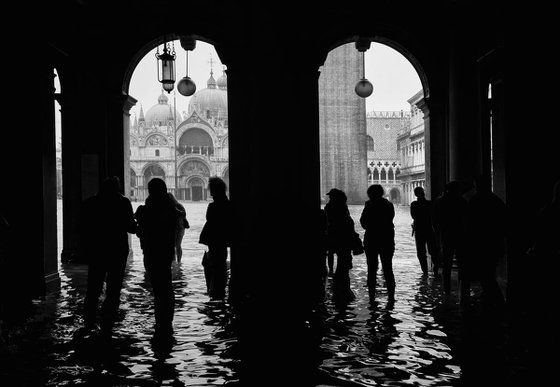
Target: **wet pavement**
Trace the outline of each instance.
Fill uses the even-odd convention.
[[[173,265],[173,279],[176,295],[175,342],[165,349],[151,343],[153,331],[153,304],[150,285],[145,276],[138,239],[132,236],[133,257],[129,261],[122,294],[119,320],[111,343],[101,342],[94,337],[81,336],[82,320],[80,314],[86,287],[86,265],[60,264],[61,290],[42,300],[35,300],[25,323],[2,331],[2,377],[7,386],[198,386],[241,385],[234,315],[228,302],[210,300],[206,292],[201,260],[203,248],[197,241],[203,223],[207,203],[184,203],[191,226],[183,241],[184,255],[182,261]],[[524,346],[512,340],[512,327],[505,311],[486,312],[476,307],[479,291],[475,285],[472,293],[475,306],[466,310],[459,306],[455,283],[450,296],[443,296],[440,278],[422,275],[416,256],[408,207],[396,207],[396,249],[393,264],[397,283],[395,304],[388,304],[381,270],[379,276],[380,289],[376,300],[370,300],[367,289],[365,255],[355,256],[351,279],[356,300],[342,307],[331,302],[330,279],[327,285],[327,300],[313,311],[311,330],[316,338],[317,385],[396,386],[468,386],[480,379],[500,381],[503,386],[524,374]],[[351,206],[351,213],[356,221],[357,231],[364,235],[357,221],[362,206]],[[272,385],[272,381],[263,381],[263,386]],[[295,374],[293,386],[299,385]]]

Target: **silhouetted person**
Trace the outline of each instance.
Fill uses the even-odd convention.
[[[364,242],[364,248],[368,267],[367,282],[369,290],[371,296],[375,297],[377,281],[378,259],[380,259],[390,302],[394,301],[396,284],[392,267],[392,260],[395,248],[393,219],[395,214],[394,206],[390,201],[383,197],[384,191],[381,185],[375,184],[368,187],[367,194],[369,199],[365,204],[364,208],[360,217],[360,224],[365,229]]]
[[[210,177],[208,187],[213,200],[208,206],[206,213],[206,221],[201,232],[199,239],[199,243],[208,246],[208,261],[206,268],[208,274],[207,279],[207,286],[210,298],[224,298],[228,279],[227,257],[228,253],[227,249],[231,244],[231,233],[232,211],[229,199],[226,194],[226,185],[224,181],[218,177]]]
[[[87,289],[84,306],[84,321],[85,327],[88,331],[96,326],[98,305],[104,283],[106,284],[105,295],[101,311],[101,334],[110,335],[117,316],[125,270],[129,249],[128,233],[135,234],[137,229],[130,200],[120,193],[120,182],[118,177],[111,177],[104,180],[98,194],[83,201],[79,216],[78,231],[80,235],[80,255],[85,258],[88,265]]]
[[[327,237],[328,251],[336,255],[337,262],[336,269],[333,280],[333,295],[337,301],[345,302],[353,299],[354,295],[351,289],[349,271],[353,267],[352,258],[353,239],[355,234],[354,222],[350,215],[348,207],[346,194],[341,190],[334,188],[327,193],[329,197],[328,205],[325,205],[325,211],[327,219]]]
[[[185,232],[185,230],[190,228],[190,225],[186,217],[186,211],[183,205],[177,201],[175,197],[172,193],[168,193],[169,197],[179,211],[181,215],[178,219],[177,224],[175,238],[175,255],[177,262],[181,262],[183,252],[182,249],[182,242]]]
[[[418,199],[411,203],[410,208],[411,217],[413,218],[413,226],[417,255],[421,268],[424,274],[428,274],[427,253],[428,251],[432,262],[434,275],[438,276],[439,256],[436,241],[435,233],[433,225],[433,208],[432,201],[426,199],[423,187],[416,187],[413,192]]]
[[[505,302],[496,278],[496,270],[500,259],[505,253],[506,219],[506,208],[503,201],[491,191],[490,178],[486,176],[478,176],[475,180],[476,192],[467,204],[466,229],[466,245],[468,249],[468,264],[471,268],[470,272],[479,280],[483,290],[484,301],[490,306],[502,306]]]
[[[138,224],[138,235],[143,252],[145,268],[153,290],[154,298],[155,322],[155,338],[165,338],[171,336],[173,332],[174,305],[175,299],[172,283],[172,275],[171,268],[175,253],[175,240],[177,223],[182,215],[167,193],[167,187],[164,181],[158,178],[152,178],[148,184],[148,196],[145,200],[145,204],[138,207],[135,214]]]
[[[468,301],[463,296],[468,296],[469,288],[465,263],[464,245],[465,221],[467,202],[461,195],[461,188],[459,182],[453,181],[445,185],[443,194],[434,201],[434,227],[440,249],[440,255],[443,268],[442,272],[443,278],[444,293],[449,295],[451,291],[451,276],[454,258],[457,260],[459,282],[461,287],[460,298],[466,302]]]

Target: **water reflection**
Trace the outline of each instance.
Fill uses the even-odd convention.
[[[61,264],[62,288],[51,304],[56,306],[45,327],[42,341],[48,348],[46,381],[42,385],[145,385],[204,386],[234,384],[240,381],[239,324],[227,300],[211,300],[207,297],[203,270],[200,261],[203,249],[197,242],[206,209],[206,203],[185,203],[191,228],[187,230],[183,244],[184,255],[181,262],[172,264],[172,279],[176,298],[173,342],[159,343],[151,341],[154,318],[151,286],[143,268],[142,256],[137,237],[132,237],[133,258],[129,259],[121,300],[121,311],[112,340],[104,342],[96,337],[81,335],[81,309],[86,287],[86,266],[73,264]],[[461,374],[456,354],[451,349],[461,341],[461,318],[455,306],[443,300],[440,281],[422,275],[416,256],[414,241],[410,234],[410,219],[407,208],[397,208],[395,221],[397,246],[393,265],[397,284],[395,304],[389,303],[383,285],[384,280],[380,269],[378,276],[379,288],[375,298],[371,297],[366,286],[367,268],[364,255],[354,257],[354,267],[351,271],[351,287],[356,296],[355,300],[341,304],[332,300],[332,279],[327,280],[326,301],[313,310],[302,334],[310,345],[309,363],[317,366],[317,381],[338,385],[345,383],[366,386],[419,385],[442,386],[457,385]],[[256,357],[262,357],[274,351],[274,342],[281,337],[281,332],[273,332],[261,326],[259,333],[265,339],[255,343]],[[357,222],[362,206],[350,206],[351,213],[362,236],[363,231]],[[294,354],[304,349],[295,347]]]

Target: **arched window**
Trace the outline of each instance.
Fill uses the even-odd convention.
[[[210,156],[214,154],[213,143],[212,139],[209,134],[205,131],[201,129],[197,128],[193,128],[186,131],[181,137],[179,141],[179,154],[190,154],[192,153],[208,155]]]
[[[389,169],[388,174],[388,180],[392,181],[393,179],[394,181],[394,174],[392,169]]]
[[[165,173],[162,167],[158,165],[149,165],[144,172],[145,183],[147,184],[151,179],[155,177],[163,179],[165,179]]]
[[[378,181],[380,177],[379,174],[379,172],[377,168],[374,168],[373,175],[373,179],[374,181]]]
[[[160,150],[158,149],[155,150],[155,154],[156,158],[158,156],[160,156]]]
[[[367,151],[374,151],[374,141],[372,137],[368,135],[366,136],[367,142]]]
[[[387,176],[385,169],[381,169],[381,180],[384,181],[386,180],[386,176]]]

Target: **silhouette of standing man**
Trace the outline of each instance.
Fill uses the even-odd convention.
[[[396,285],[392,265],[392,260],[395,248],[394,235],[394,226],[393,221],[395,213],[394,206],[390,201],[383,197],[384,191],[381,185],[375,184],[368,187],[367,194],[370,199],[366,202],[360,218],[360,224],[365,229],[364,242],[364,248],[368,267],[367,282],[369,289],[370,295],[375,296],[377,278],[378,262],[378,258],[380,259],[388,293],[389,302],[394,302],[395,298],[395,289]]]
[[[468,301],[469,287],[465,265],[464,246],[465,220],[467,205],[467,201],[461,196],[460,187],[458,182],[453,181],[447,183],[444,188],[444,193],[435,200],[434,205],[434,226],[440,247],[440,251],[443,268],[442,272],[443,278],[444,294],[449,295],[451,291],[451,278],[453,259],[457,259],[459,274],[459,280],[461,288],[460,296],[464,303]]]
[[[475,183],[476,192],[468,203],[467,210],[467,245],[469,249],[469,264],[475,277],[479,278],[483,291],[483,298],[488,306],[502,306],[505,302],[496,278],[496,271],[500,258],[505,254],[506,218],[506,209],[503,201],[491,191],[491,182],[488,176],[483,175],[476,178]]]
[[[428,274],[426,247],[432,261],[434,275],[438,275],[439,260],[433,223],[433,210],[432,201],[425,199],[425,190],[421,187],[415,187],[414,192],[417,199],[410,204],[410,212],[413,219],[413,227],[417,252],[417,256],[423,273]]]
[[[209,179],[209,190],[213,200],[207,207],[206,220],[199,238],[199,243],[208,246],[207,283],[207,288],[211,298],[224,298],[228,278],[227,257],[228,253],[227,249],[231,244],[230,236],[231,232],[232,211],[230,201],[226,194],[226,185],[224,181],[218,177],[213,177]]]
[[[138,234],[144,257],[144,265],[153,290],[155,315],[155,338],[166,338],[172,335],[173,331],[172,322],[173,322],[175,297],[172,285],[172,275],[171,268],[175,252],[175,240],[177,223],[182,215],[168,195],[165,182],[158,178],[152,178],[148,184],[148,195],[144,205],[140,205],[136,211],[135,215],[138,222]]]
[[[87,290],[84,305],[84,321],[86,330],[92,330],[96,325],[96,317],[99,299],[103,290],[103,285],[106,281],[106,291],[101,312],[101,333],[106,336],[110,335],[117,315],[127,259],[129,252],[128,233],[135,234],[137,229],[130,200],[120,193],[120,182],[117,176],[105,179],[98,194],[83,201],[78,224],[79,232],[80,253],[88,263],[88,269]]]

